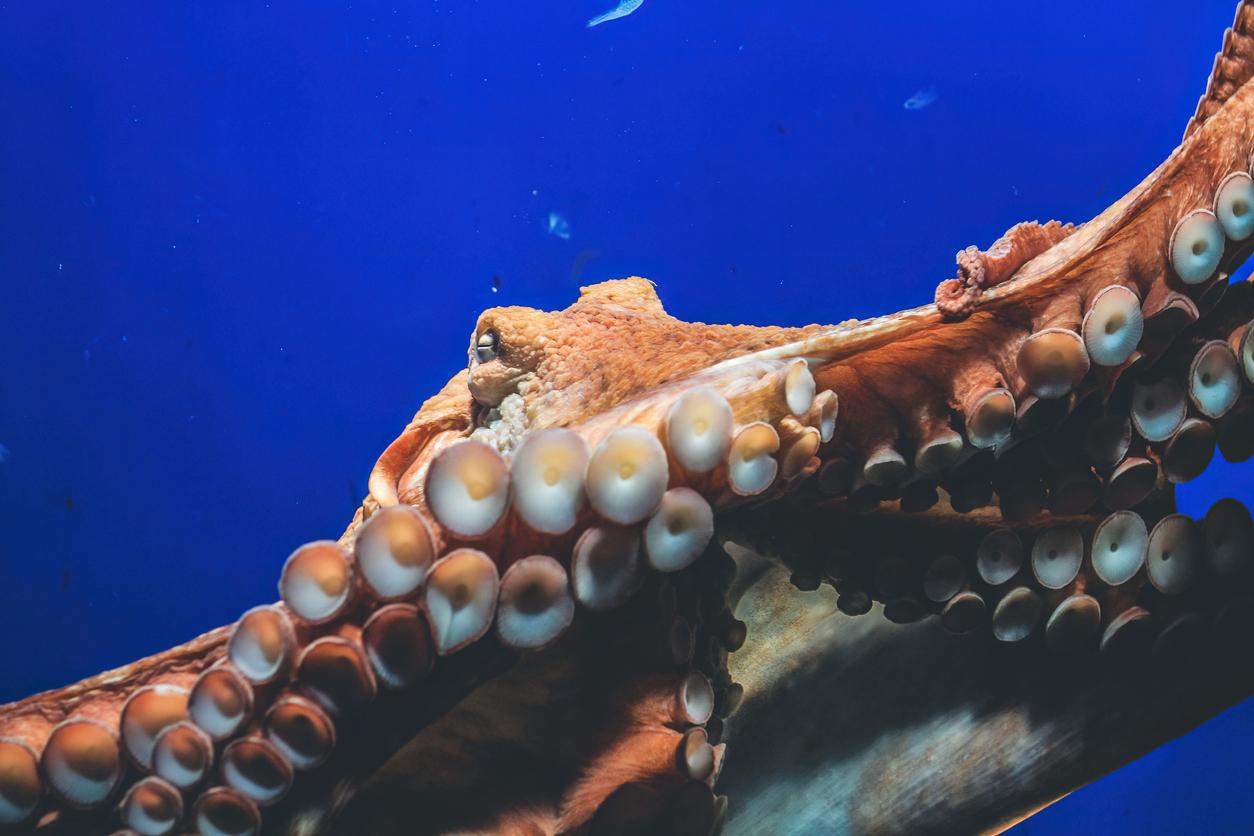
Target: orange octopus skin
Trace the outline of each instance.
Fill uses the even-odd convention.
[[[1222,499],[1201,522],[1174,513],[1173,485],[1197,476],[1217,451],[1234,462],[1254,455],[1254,286],[1227,281],[1250,251],[1230,185],[1247,183],[1254,146],[1254,5],[1242,2],[1183,145],[1129,194],[1082,227],[1019,225],[986,253],[969,252],[963,287],[938,290],[939,304],[845,325],[773,328],[685,323],[666,314],[651,283],[637,277],[594,285],[560,313],[517,307],[485,311],[470,337],[470,365],[427,402],[374,466],[367,497],[338,541],[285,568],[284,599],[181,646],[73,685],[0,707],[0,825],[14,832],[449,833],[568,834],[759,832],[782,826],[856,833],[995,832],[1254,692],[1254,523],[1240,502]]]
[[[479,404],[495,408],[507,394],[522,394],[529,422],[542,426],[572,424],[661,385],[681,379],[719,362],[774,346],[799,340],[821,331],[818,325],[796,328],[714,325],[684,322],[666,314],[651,281],[636,277],[581,288],[579,300],[561,312],[547,313],[524,307],[492,308],[481,314],[471,339],[469,389]],[[497,358],[482,364],[474,358],[474,345],[486,331],[498,334],[502,351]]]

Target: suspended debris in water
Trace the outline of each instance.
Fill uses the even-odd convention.
[[[580,251],[576,256],[572,264],[570,276],[572,280],[579,280],[586,265],[591,259],[595,258],[601,254],[601,250],[594,248],[589,248]]]
[[[909,110],[920,110],[934,103],[938,97],[935,87],[927,87],[929,88],[919,90],[906,100],[903,104],[904,109]]]
[[[591,28],[609,21],[625,17],[631,14],[641,7],[643,0],[620,0],[619,4],[611,10],[588,21],[587,27]]]
[[[568,221],[561,215],[555,212],[549,212],[548,216],[547,231],[551,234],[564,240],[569,240],[571,236],[571,229]]]

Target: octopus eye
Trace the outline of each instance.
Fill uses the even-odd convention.
[[[499,338],[495,331],[486,331],[478,338],[475,350],[475,354],[478,362],[482,363],[487,362],[497,357],[499,346]]]

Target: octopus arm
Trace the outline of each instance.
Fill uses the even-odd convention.
[[[1247,5],[1242,2],[1206,100],[1183,145],[1128,195],[1080,228],[1022,225],[978,257],[980,304],[956,323],[934,304],[869,321],[798,328],[705,325],[668,316],[650,283],[636,278],[594,286],[565,311],[488,310],[472,336],[470,365],[424,406],[374,467],[367,497],[341,537],[299,546],[279,570],[280,598],[184,646],[89,680],[0,708],[0,828],[47,833],[503,833],[518,834],[774,832],[943,833],[996,830],[1148,750],[1250,693],[1254,618],[1254,522],[1241,502],[1222,499],[1199,521],[1175,512],[1174,487],[1201,474],[1217,452],[1237,463],[1254,456],[1254,288],[1228,281],[1254,241],[1253,88],[1243,70]]]

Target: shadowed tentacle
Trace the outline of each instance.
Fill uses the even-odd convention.
[[[1205,547],[1195,524],[1179,516],[1138,508],[1137,518],[1150,528],[1140,565],[1123,581],[1091,552],[1093,543],[1129,549],[1122,540],[1107,544],[1113,523],[1086,514],[1062,526],[1038,518],[1045,504],[1013,515],[1024,553],[1003,579],[990,569],[989,537],[983,516],[952,530],[953,511],[924,512],[896,535],[900,553],[868,514],[816,490],[821,479],[788,479],[777,464],[806,437],[805,457],[833,463],[861,455],[864,465],[853,476],[880,491],[880,501],[896,502],[893,492],[919,458],[918,438],[958,447],[936,418],[963,399],[918,381],[906,398],[849,383],[870,376],[862,363],[856,376],[827,376],[819,364],[819,386],[831,380],[834,395],[823,400],[878,405],[873,413],[841,409],[829,442],[821,443],[822,430],[799,423],[797,413],[821,423],[806,368],[791,361],[753,358],[710,377],[713,404],[727,403],[734,425],[791,441],[788,451],[777,440],[749,455],[732,439],[716,444],[726,463],[696,473],[670,459],[694,426],[673,420],[682,391],[627,406],[625,428],[600,419],[570,429],[583,442],[568,449],[600,451],[589,456],[583,487],[592,499],[587,508],[563,498],[577,522],[568,535],[531,532],[507,501],[510,482],[560,485],[565,470],[542,457],[503,455],[480,440],[446,444],[433,453],[423,497],[440,497],[429,508],[382,508],[354,526],[340,545],[323,541],[299,548],[285,564],[280,587],[285,603],[250,610],[231,631],[224,650],[229,665],[182,675],[183,687],[157,681],[129,694],[111,723],[83,710],[49,733],[41,754],[51,790],[66,806],[101,809],[121,789],[123,751],[135,767],[149,770],[158,739],[171,747],[189,715],[205,737],[224,739],[215,776],[237,796],[207,788],[188,807],[196,812],[220,803],[247,819],[238,795],[261,810],[281,803],[300,778],[295,772],[327,758],[336,743],[335,724],[358,714],[377,698],[378,672],[407,685],[423,678],[400,672],[416,646],[421,659],[456,653],[481,640],[495,622],[503,639],[539,629],[538,645],[559,637],[565,616],[556,629],[518,626],[524,615],[543,619],[553,603],[572,599],[607,613],[630,602],[650,577],[646,563],[666,572],[685,570],[702,551],[715,530],[711,512],[748,528],[763,508],[772,520],[765,528],[778,546],[781,532],[794,529],[781,519],[779,502],[749,504],[735,487],[739,470],[757,464],[757,496],[790,497],[797,532],[815,517],[808,502],[831,502],[849,532],[812,535],[810,542],[845,542],[883,533],[868,561],[854,553],[836,563],[819,560],[813,546],[781,551],[800,587],[825,578],[848,594],[883,603],[885,615],[897,624],[939,614],[942,625],[965,633],[986,623],[1001,642],[1019,642],[1041,632],[1053,649],[1069,652],[1119,645],[1128,624],[1171,618],[1157,630],[1162,647],[1183,643],[1193,621],[1193,605],[1175,599],[1205,581]],[[1096,435],[1099,463],[1117,470],[1131,449],[1143,450],[1168,475],[1193,472],[1187,429],[1233,409],[1240,365],[1229,341],[1209,338],[1205,317],[1196,324],[1197,336],[1177,340],[1100,415],[1090,408],[1070,412],[1037,435],[1002,441],[991,453],[974,447],[923,457],[936,476],[979,461],[1000,495],[1003,515],[1022,484],[1011,477],[1021,465],[1061,468],[1071,445],[1056,441]],[[610,734],[600,755],[585,761],[555,812],[561,828],[590,821],[621,784],[707,778],[715,773],[708,732],[663,731],[646,724]],[[721,633],[708,630],[699,605],[666,617],[665,664],[694,664],[694,670],[718,678],[727,649]],[[928,429],[903,432],[863,453],[855,430],[871,414],[876,421],[904,413]],[[501,577],[526,579],[533,559],[522,553],[531,543],[565,544],[529,584],[524,613],[514,582],[506,585],[509,605],[497,606]],[[1217,512],[1215,524],[1238,540],[1250,539],[1239,512]],[[402,624],[422,616],[427,631],[411,627],[388,641],[379,626],[385,612]],[[690,725],[713,718],[668,690],[667,705],[683,705]],[[1131,420],[1105,421],[1115,432],[1092,432],[1092,416],[1106,419],[1124,403]],[[1074,494],[1073,481],[1037,482],[1043,492]],[[203,779],[194,758],[178,786],[195,787]],[[676,618],[690,625],[678,653],[674,641]],[[625,704],[639,709],[657,698],[632,695]],[[182,746],[194,755],[201,737],[187,734]],[[906,543],[929,542],[929,554],[911,553]],[[969,418],[949,412],[949,426],[966,427]],[[412,649],[388,661],[392,643]],[[935,536],[919,537],[919,527],[939,526]],[[1129,439],[1121,427],[1130,424],[1142,441]],[[1067,378],[1067,389],[1083,384],[1084,375]],[[170,794],[153,790],[150,807]],[[1230,336],[1231,323],[1217,322],[1217,329]],[[485,544],[493,554],[458,544]],[[897,525],[892,507],[881,518]]]
[[[937,306],[845,326],[780,329],[682,323],[666,315],[647,281],[598,284],[565,312],[487,311],[472,337],[471,368],[430,401],[375,466],[369,496],[343,538],[301,546],[279,573],[281,602],[248,610],[235,625],[125,670],[7,707],[0,716],[0,823],[76,833],[121,826],[164,832],[183,821],[205,833],[382,822],[369,803],[399,779],[449,757],[448,770],[403,805],[434,829],[475,826],[522,833],[611,829],[634,816],[666,832],[709,831],[726,809],[711,790],[727,758],[728,718],[745,695],[728,670],[728,655],[747,643],[737,604],[747,588],[714,537],[783,563],[797,589],[835,588],[843,614],[881,610],[897,626],[929,621],[1021,651],[1182,659],[1217,626],[1247,623],[1251,520],[1243,506],[1224,500],[1197,522],[1174,512],[1170,486],[1201,474],[1216,451],[1239,461],[1254,450],[1250,285],[1227,287],[1228,276],[1249,253],[1253,90],[1246,90],[1248,10],[1243,3],[1187,142],[1130,194],[1084,227],[1018,225],[987,252],[964,251],[962,287],[938,291]],[[479,809],[454,809],[433,790],[472,789],[500,756],[496,785],[540,757],[545,768]],[[511,728],[469,728],[505,704],[525,718]],[[950,297],[960,297],[963,322],[944,322]]]

